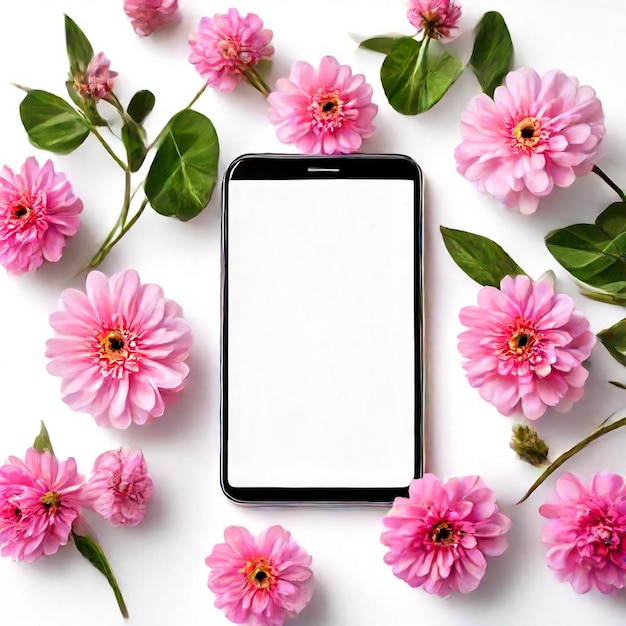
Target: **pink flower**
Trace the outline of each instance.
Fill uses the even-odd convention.
[[[30,447],[26,453],[24,462],[12,455],[0,469],[0,553],[20,561],[32,562],[57,552],[60,546],[68,543],[73,524],[80,514],[80,509],[84,502],[82,491],[84,479],[78,472],[73,457],[61,462],[48,452],[41,453]]]
[[[198,31],[189,38],[191,53],[189,59],[208,85],[222,91],[232,91],[242,79],[248,70],[254,67],[262,60],[271,59],[275,50],[270,44],[273,34],[271,30],[263,28],[263,21],[255,13],[248,13],[245,17],[241,17],[236,9],[232,8],[225,14],[216,14],[213,18],[205,17],[201,19]]]
[[[121,448],[100,454],[95,461],[93,473],[86,486],[85,494],[92,500],[91,508],[115,525],[123,525],[134,526],[140,523],[144,518],[147,506],[153,494],[153,482],[147,471],[147,465],[140,450],[132,448],[126,449]]]
[[[507,277],[501,281],[500,289],[486,286],[478,292],[478,306],[466,306],[460,312],[460,320],[468,329],[459,335],[459,351],[466,360],[463,365],[471,386],[479,389],[480,397],[493,404],[503,415],[509,416],[521,411],[531,421],[541,417],[549,405],[565,413],[583,394],[583,387],[589,372],[581,365],[589,356],[596,341],[586,318],[575,312],[573,300],[567,295],[555,293],[553,284],[548,280],[532,281],[526,276]]]
[[[458,171],[482,191],[491,194],[508,207],[529,215],[537,209],[539,198],[549,195],[555,186],[569,187],[577,177],[589,173],[598,157],[598,149],[605,132],[603,107],[590,86],[579,87],[576,79],[556,70],[550,71],[541,78],[533,69],[523,68],[509,73],[503,85],[496,88],[493,100],[485,94],[475,96],[462,116],[461,127],[463,141],[455,150]]]
[[[50,315],[50,324],[57,333],[46,343],[46,356],[52,358],[47,368],[51,374],[62,377],[61,388],[63,399],[72,409],[90,413],[99,425],[126,428],[133,422],[143,424],[163,414],[166,400],[184,387],[189,370],[185,362],[189,354],[192,338],[190,325],[181,317],[181,307],[172,300],[165,299],[161,288],[154,284],[141,284],[136,270],[125,270],[109,278],[97,271],[90,272],[86,280],[86,294],[75,289],[66,289],[60,297],[63,309]]]
[[[563,474],[556,482],[556,496],[553,502],[543,504],[539,510],[540,514],[550,520],[543,529],[542,541],[549,549],[545,558],[549,568],[555,571],[558,581],[569,582],[577,593],[587,593],[594,586],[603,594],[611,594],[626,586],[626,489],[622,476],[606,472],[600,472],[592,476],[588,490],[576,476],[570,473]]]
[[[272,526],[254,538],[246,528],[231,526],[224,530],[225,543],[216,544],[205,561],[211,570],[207,585],[216,596],[215,607],[224,609],[227,618],[235,623],[253,626],[282,626],[286,618],[295,616],[303,610],[311,598],[313,589],[313,574],[310,568],[311,558],[291,537],[289,532],[278,526]]]
[[[429,593],[445,597],[455,591],[466,593],[477,588],[486,571],[486,556],[499,556],[508,548],[505,535],[510,526],[510,519],[500,512],[493,493],[478,476],[449,479],[444,485],[435,475],[426,473],[421,479],[414,479],[409,486],[409,498],[397,497],[390,511],[383,521],[388,530],[381,535],[381,542],[390,549],[384,557],[385,563],[392,566],[393,574],[413,587],[421,587]]]
[[[102,52],[94,56],[91,60],[84,75],[75,82],[75,87],[79,94],[85,97],[91,97],[95,99],[105,99],[110,93],[113,88],[114,83],[114,79],[118,74],[117,72],[110,70],[110,62]]]
[[[82,201],[74,195],[70,184],[64,174],[55,172],[53,163],[49,160],[40,168],[35,157],[29,157],[23,165],[19,174],[14,173],[7,165],[0,172],[0,264],[4,266],[8,272],[18,274],[36,269],[46,260],[55,262],[59,260],[68,238],[74,235],[77,231],[83,206]]]
[[[124,0],[124,11],[131,21],[131,25],[136,33],[141,36],[147,36],[159,29],[166,28],[175,25],[180,21],[181,17],[178,7],[178,0]]]
[[[419,32],[424,31],[424,37],[428,37],[440,40],[451,40],[455,35],[454,31],[458,28],[457,24],[461,16],[461,7],[452,0],[410,0],[407,15],[410,22]]]
[[[278,127],[277,134],[280,141],[288,144],[295,143],[297,149],[304,153],[347,154],[358,150],[363,140],[372,136],[375,130],[373,120],[377,113],[378,108],[371,100],[373,90],[362,74],[352,75],[350,66],[342,65],[332,56],[324,56],[321,61],[318,71],[306,62],[296,62],[292,68],[290,78],[279,79],[276,84],[276,90],[269,95],[270,121]]]

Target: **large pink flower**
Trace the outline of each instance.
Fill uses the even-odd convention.
[[[397,497],[390,511],[383,521],[388,530],[382,533],[381,542],[390,549],[384,556],[385,563],[392,566],[393,573],[413,587],[420,587],[429,593],[444,597],[455,591],[465,593],[475,590],[484,576],[487,564],[485,556],[500,556],[507,548],[506,534],[511,520],[500,512],[493,493],[478,476],[449,479],[444,485],[434,474],[425,474],[422,478],[413,480],[409,487],[409,498]]]
[[[458,23],[461,16],[461,7],[452,0],[410,0],[407,16],[411,24],[420,32],[424,31],[424,36],[440,40],[450,40],[454,38]]]
[[[324,56],[321,61],[318,71],[306,62],[295,62],[289,78],[278,79],[275,90],[269,96],[270,120],[277,127],[277,134],[280,141],[289,144],[294,143],[300,151],[306,153],[345,154],[355,152],[362,145],[362,140],[371,137],[375,131],[373,121],[379,108],[371,102],[373,89],[365,80],[365,76],[361,74],[352,75],[350,66],[342,65],[332,56]]]
[[[232,526],[225,529],[224,535],[225,543],[216,544],[205,563],[211,568],[207,584],[216,597],[215,606],[224,610],[227,618],[235,623],[253,626],[282,626],[286,618],[296,616],[308,603],[313,593],[313,574],[310,568],[311,558],[291,537],[290,533],[279,526],[272,526],[255,537],[245,528]]]
[[[74,195],[70,184],[63,173],[55,172],[52,161],[48,160],[41,169],[35,157],[29,157],[22,166],[20,173],[15,173],[6,165],[0,172],[0,263],[11,273],[17,274],[33,270],[41,266],[44,260],[58,261],[69,237],[73,236],[77,231],[83,206],[82,201]]]
[[[568,473],[561,476],[556,482],[556,495],[551,502],[543,504],[539,510],[540,514],[550,520],[543,529],[542,541],[549,548],[546,558],[549,568],[554,570],[559,581],[570,582],[576,593],[585,593],[595,586],[601,593],[610,594],[626,586],[626,488],[623,477],[607,472],[600,472],[593,476],[587,489],[576,475]]]
[[[109,278],[97,271],[90,272],[86,281],[86,294],[75,289],[66,289],[60,297],[63,309],[50,315],[50,323],[57,334],[46,343],[46,355],[52,359],[48,366],[49,373],[62,377],[61,389],[64,400],[72,409],[91,413],[98,424],[126,428],[133,422],[143,424],[163,414],[166,400],[184,387],[189,370],[184,360],[188,359],[192,338],[190,325],[181,317],[181,307],[172,300],[165,299],[161,288],[154,284],[141,284],[136,270],[125,270]]]
[[[216,14],[213,18],[205,17],[201,19],[198,31],[190,36],[189,41],[191,48],[190,61],[209,86],[225,91],[232,91],[242,79],[247,71],[255,66],[262,60],[271,59],[275,50],[270,44],[273,34],[271,30],[263,28],[263,23],[257,14],[251,13],[242,18],[236,9],[232,8],[225,14]]]
[[[547,280],[533,281],[526,276],[507,277],[501,281],[500,289],[488,286],[478,292],[478,306],[466,306],[460,312],[460,322],[469,329],[459,334],[459,350],[465,359],[464,366],[471,386],[479,389],[480,396],[492,404],[503,414],[509,416],[521,411],[528,418],[534,420],[543,415],[549,405],[566,412],[583,394],[583,387],[589,372],[581,365],[589,356],[596,339],[586,318],[575,312],[573,300],[567,295],[555,293],[553,283]]]
[[[79,516],[84,500],[82,491],[84,479],[78,472],[73,458],[60,462],[49,452],[41,453],[30,447],[26,453],[24,462],[15,457],[9,457],[7,463],[0,468],[0,554],[22,561],[31,562],[42,557],[56,553],[59,547],[68,543],[73,524]]]
[[[92,475],[85,488],[85,493],[91,500],[90,507],[114,525],[134,526],[140,523],[144,518],[147,506],[153,494],[153,482],[147,470],[146,462],[140,450],[132,448],[125,449],[120,448],[115,450],[108,451],[98,456],[95,461]]]
[[[93,56],[89,63],[85,74],[75,82],[75,88],[82,96],[96,99],[103,99],[109,96],[114,86],[114,79],[118,74],[117,72],[110,70],[110,60],[101,52]]]
[[[136,33],[141,36],[147,36],[159,29],[166,28],[175,25],[180,21],[181,17],[178,7],[178,0],[124,0],[124,11],[131,21],[131,25]]]
[[[508,207],[529,215],[536,210],[540,198],[548,195],[555,186],[569,187],[577,177],[589,173],[598,157],[598,147],[605,133],[603,107],[590,86],[579,86],[576,79],[556,70],[546,73],[542,78],[532,69],[522,68],[508,74],[503,85],[496,88],[493,99],[483,93],[474,97],[461,118],[462,143],[455,150],[458,171],[481,190],[494,196]]]

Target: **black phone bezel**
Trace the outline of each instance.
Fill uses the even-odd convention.
[[[240,504],[389,504],[398,496],[407,496],[408,486],[381,488],[367,488],[341,487],[323,488],[235,487],[228,482],[228,188],[230,180],[350,179],[407,179],[415,182],[414,259],[414,302],[415,382],[415,458],[414,477],[421,477],[424,464],[424,440],[423,423],[425,390],[423,354],[424,336],[422,251],[423,247],[423,186],[421,169],[409,156],[395,154],[358,154],[335,156],[267,154],[245,154],[234,160],[225,171],[222,183],[221,224],[221,314],[220,414],[221,436],[220,482],[222,490],[229,499]]]

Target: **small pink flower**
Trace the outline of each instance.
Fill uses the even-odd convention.
[[[48,452],[41,453],[30,447],[26,453],[24,462],[15,457],[9,457],[7,463],[0,468],[0,553],[20,561],[32,562],[57,552],[59,547],[68,543],[73,524],[79,516],[84,500],[82,491],[84,480],[78,472],[73,457],[61,462]]]
[[[100,454],[95,461],[93,473],[86,486],[85,493],[92,500],[91,508],[115,525],[135,526],[139,524],[145,516],[147,505],[153,495],[153,482],[147,471],[147,466],[143,455],[140,450],[132,448],[126,449],[121,448]]]
[[[96,99],[104,99],[108,97],[113,88],[114,83],[114,79],[118,74],[117,72],[110,70],[110,62],[102,52],[94,56],[90,62],[84,75],[75,82],[75,87],[79,94],[85,97],[90,97]]]
[[[549,568],[555,571],[558,581],[569,582],[577,593],[587,593],[594,586],[603,594],[612,594],[626,586],[626,487],[621,476],[606,472],[599,472],[593,476],[588,489],[582,484],[578,477],[570,473],[563,474],[556,482],[556,495],[552,502],[543,504],[539,510],[540,514],[550,520],[543,529],[542,541],[549,549],[545,557]]]
[[[499,556],[507,549],[506,535],[511,520],[500,512],[493,493],[478,476],[449,479],[444,485],[434,474],[425,474],[423,478],[413,480],[409,487],[409,498],[397,497],[390,511],[383,521],[388,530],[381,535],[381,542],[390,549],[384,557],[385,563],[392,566],[393,574],[413,587],[420,587],[429,593],[445,597],[455,591],[466,593],[475,590],[484,576],[487,566],[485,556]]]
[[[77,233],[83,202],[73,194],[72,187],[64,174],[55,171],[52,161],[48,160],[41,169],[35,157],[29,157],[22,166],[20,173],[15,173],[6,165],[0,172],[0,264],[4,266],[8,272],[16,274],[34,270],[41,266],[44,260],[55,262],[59,260],[68,238]]]
[[[137,35],[143,36],[147,36],[159,29],[167,28],[176,24],[180,21],[181,17],[178,7],[178,0],[124,0],[124,11],[131,21],[132,26]]]
[[[224,610],[227,618],[234,623],[256,626],[282,626],[286,618],[295,616],[303,610],[310,600],[313,590],[313,574],[310,568],[311,558],[291,537],[290,533],[279,526],[272,526],[255,537],[245,528],[230,526],[224,530],[225,543],[216,544],[205,561],[211,570],[207,584],[216,597],[215,606]]]
[[[475,183],[480,191],[489,193],[510,208],[528,215],[536,211],[540,198],[549,195],[555,186],[569,187],[577,176],[588,174],[598,158],[598,149],[605,132],[604,116],[601,104],[591,87],[578,85],[578,80],[556,70],[550,71],[541,78],[533,69],[523,68],[509,73],[503,85],[496,88],[493,100],[485,94],[475,95],[461,119],[462,142],[455,150],[458,171],[470,181]]]
[[[509,416],[521,411],[527,418],[534,420],[542,416],[549,405],[565,413],[583,394],[583,387],[589,372],[581,365],[589,356],[596,341],[586,318],[575,312],[573,300],[567,295],[555,293],[553,283],[547,280],[532,281],[526,275],[513,277],[507,276],[501,282],[500,289],[488,286],[478,292],[478,306],[466,306],[460,312],[460,322],[469,329],[459,334],[459,351],[466,360],[463,365],[471,386],[478,389],[481,397],[492,404],[504,415]]]
[[[342,65],[331,55],[322,58],[318,71],[306,62],[296,62],[292,68],[290,78],[279,79],[276,84],[276,90],[269,95],[268,101],[271,106],[269,115],[272,123],[277,126],[277,134],[280,141],[287,144],[295,143],[297,149],[304,153],[347,154],[358,150],[363,140],[372,136],[375,131],[373,120],[377,113],[378,107],[371,100],[373,90],[361,73],[353,75],[350,66]]]
[[[455,4],[455,0],[410,0],[407,16],[411,24],[420,32],[424,31],[424,37],[448,41],[454,38],[458,26],[458,22],[461,16],[461,8],[459,4]]]
[[[197,33],[191,35],[189,39],[191,50],[189,59],[208,85],[222,91],[232,91],[242,79],[247,71],[255,66],[262,60],[271,59],[275,50],[270,44],[273,34],[271,30],[263,28],[263,23],[257,14],[251,13],[242,18],[236,9],[232,8],[225,14],[216,14],[213,18],[205,17],[201,19]]]
[[[46,356],[52,359],[48,365],[50,374],[62,377],[61,388],[63,399],[72,409],[90,413],[99,425],[126,428],[133,422],[143,424],[163,414],[167,400],[184,387],[189,370],[185,362],[189,354],[192,338],[190,325],[181,317],[181,307],[172,300],[165,299],[161,288],[154,284],[141,284],[136,270],[125,270],[109,278],[97,271],[90,272],[86,280],[86,294],[75,289],[66,289],[61,296],[62,310],[50,315],[50,323],[56,333],[46,344]]]

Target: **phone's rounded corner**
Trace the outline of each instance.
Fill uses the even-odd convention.
[[[411,156],[404,154],[398,154],[393,156],[398,157],[407,163],[407,166],[411,168],[415,175],[415,178],[420,181],[423,179],[423,171],[421,167]]]
[[[225,182],[232,179],[235,171],[242,163],[246,163],[252,158],[259,156],[252,153],[245,153],[237,157],[227,166],[223,176],[223,181]]]
[[[231,485],[226,477],[222,474],[220,477],[220,485],[222,492],[227,499],[236,504],[247,504],[247,501],[244,500],[238,495],[239,489]]]

